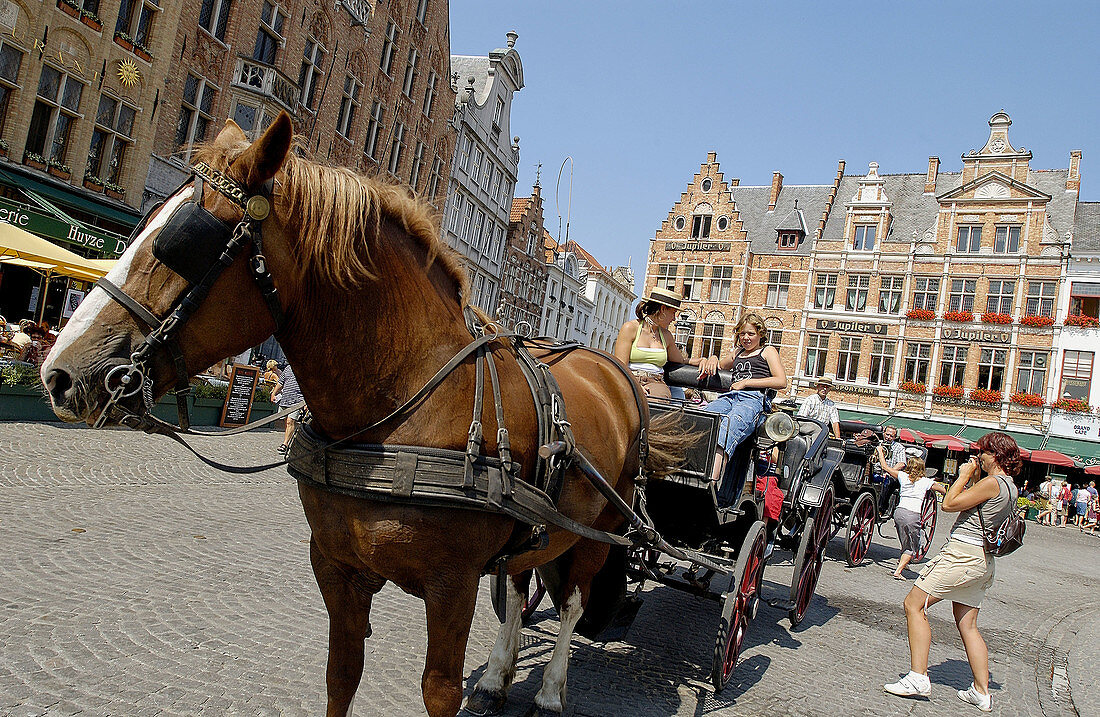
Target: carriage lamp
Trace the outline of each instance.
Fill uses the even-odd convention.
[[[764,432],[769,438],[778,443],[785,442],[797,434],[797,428],[793,419],[787,412],[780,411],[774,412],[765,420],[764,427]]]

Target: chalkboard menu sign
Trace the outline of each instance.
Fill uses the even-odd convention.
[[[229,381],[229,386],[219,425],[223,427],[235,427],[244,425],[248,423],[252,406],[254,391],[259,377],[260,369],[254,366],[234,364],[231,369]]]

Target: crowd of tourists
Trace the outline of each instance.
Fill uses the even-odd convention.
[[[1041,484],[1037,492],[1027,494],[1028,499],[1038,501],[1041,507],[1036,519],[1041,524],[1057,527],[1077,527],[1083,532],[1095,533],[1100,512],[1100,497],[1094,480],[1087,485],[1076,485],[1051,478]]]

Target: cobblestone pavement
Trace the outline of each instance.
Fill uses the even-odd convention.
[[[279,469],[244,478],[212,472],[168,439],[116,430],[102,431],[51,424],[0,423],[0,715],[311,715],[323,713],[327,618],[308,563],[308,532],[292,481]],[[933,607],[932,699],[914,702],[884,695],[880,686],[906,670],[908,652],[900,603],[910,584],[889,579],[897,542],[876,537],[867,565],[848,570],[835,539],[806,621],[790,631],[785,613],[762,605],[731,685],[718,697],[707,684],[719,606],[666,588],[652,589],[625,641],[604,644],[574,639],[567,715],[933,715],[974,713],[953,694],[970,683],[969,669],[947,605]],[[1001,561],[979,623],[990,648],[995,711],[1013,715],[1098,715],[1100,694],[1090,680],[1100,666],[1100,564],[1096,559],[1100,537],[1031,525],[1023,549]],[[356,702],[356,715],[423,715],[419,692],[425,637],[422,604],[389,585],[375,599],[364,680]],[[543,609],[524,634],[517,679],[505,715],[521,715],[530,705],[558,627],[551,609]],[[224,460],[244,464],[273,458],[279,434],[263,432],[223,440],[198,439],[197,445]],[[469,690],[483,670],[497,628],[484,581],[465,662]],[[786,553],[765,572],[765,592],[786,596],[792,568]]]

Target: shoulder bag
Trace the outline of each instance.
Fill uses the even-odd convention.
[[[988,553],[996,557],[1007,555],[1013,552],[1022,545],[1027,525],[1013,505],[1010,509],[1006,518],[997,526],[991,530],[985,527],[980,505],[978,507],[978,514],[983,536],[984,550]],[[1008,493],[1010,501],[1012,495],[1010,487]],[[997,476],[999,482],[1001,476]]]

